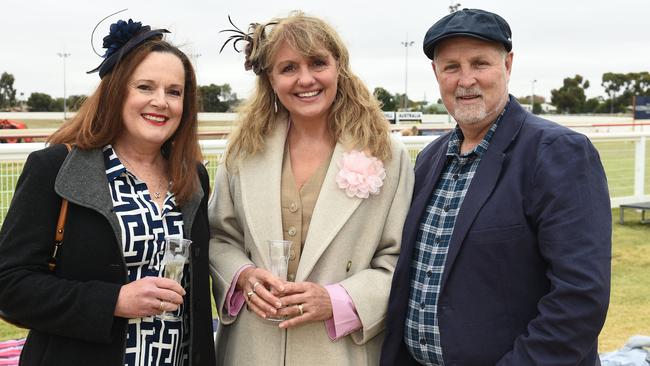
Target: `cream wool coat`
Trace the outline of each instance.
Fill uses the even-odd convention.
[[[335,177],[339,170],[337,164],[345,150],[341,143],[337,143],[316,204],[296,276],[296,282],[309,281],[324,285],[338,283],[344,287],[354,303],[363,328],[334,342],[328,337],[324,322],[315,322],[285,330],[278,328],[277,323],[264,320],[244,308],[236,317],[229,316],[225,310],[225,299],[235,274],[244,265],[249,264],[268,269],[269,263],[266,240],[283,238],[281,215],[280,194],[282,162],[287,129],[286,123],[279,122],[267,139],[264,151],[239,162],[234,172],[228,172],[224,164],[219,167],[209,208],[211,231],[210,254],[210,267],[217,306],[222,324],[217,335],[217,365],[268,365],[272,366],[317,365],[378,365],[392,275],[399,255],[402,228],[410,203],[414,180],[413,170],[408,153],[400,141],[392,138],[392,159],[384,163],[386,178],[379,194],[366,199],[350,198],[336,184]]]

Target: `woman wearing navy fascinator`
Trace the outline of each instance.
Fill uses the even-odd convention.
[[[45,149],[30,154],[16,188],[15,195],[0,232],[0,314],[2,318],[31,329],[21,356],[21,365],[213,365],[215,360],[213,343],[207,256],[209,236],[207,205],[209,190],[208,174],[200,162],[202,158],[197,138],[197,111],[196,78],[188,57],[176,47],[163,40],[166,29],[155,29],[130,19],[112,24],[103,44],[106,51],[103,62],[91,72],[98,72],[101,80],[97,89],[85,102],[72,120],[63,124],[49,139]],[[171,237],[192,240],[186,259],[179,261],[180,282],[164,277]],[[66,221],[55,241],[56,224],[62,219]]]

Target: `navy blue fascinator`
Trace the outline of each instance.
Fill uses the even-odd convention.
[[[163,33],[171,33],[165,29],[156,29],[152,30],[148,25],[143,26],[141,22],[134,22],[131,18],[127,21],[119,20],[115,23],[111,24],[109,34],[103,38],[103,48],[107,49],[103,57],[104,59],[100,65],[87,73],[98,72],[101,79],[114,68],[124,56],[137,46],[146,41],[152,39],[162,39]]]

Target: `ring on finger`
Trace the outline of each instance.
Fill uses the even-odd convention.
[[[161,300],[159,306],[159,310],[160,312],[164,312],[165,301]]]
[[[260,284],[259,282],[255,282],[252,287],[252,291],[254,294],[256,290],[256,286]]]
[[[303,304],[298,304],[297,307],[299,311],[299,314],[302,316],[304,313],[303,308]]]
[[[246,294],[249,301],[251,300],[251,297],[256,293],[253,291],[248,291]]]

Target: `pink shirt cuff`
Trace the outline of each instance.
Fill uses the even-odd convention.
[[[235,290],[238,279],[243,270],[254,266],[250,264],[242,266],[234,276],[226,298],[226,308],[228,315],[234,317],[238,315],[242,308],[245,301],[243,291],[239,290]]]
[[[329,294],[331,300],[332,306],[333,317],[325,321],[325,324],[328,335],[333,341],[341,338],[361,328],[362,325],[353,302],[346,290],[339,284],[325,286],[325,288]]]

